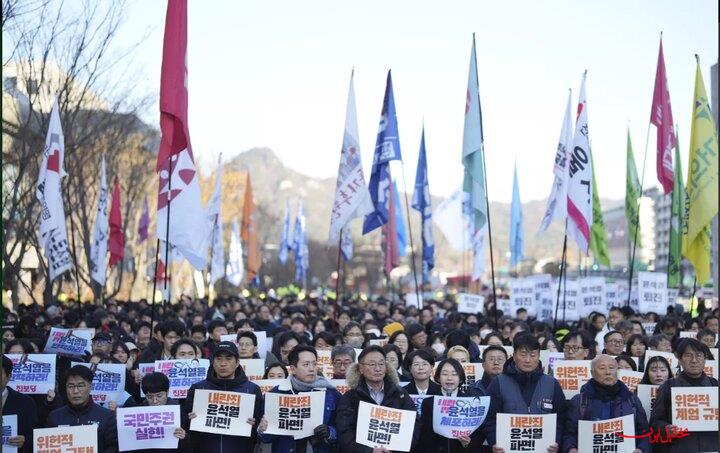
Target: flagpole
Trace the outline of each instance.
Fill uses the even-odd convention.
[[[412,223],[410,220],[410,213],[408,197],[407,192],[407,187],[404,169],[404,162],[401,160],[402,171],[403,175],[403,181],[404,195],[406,207],[406,212],[409,237],[411,249],[411,256],[412,270],[414,279],[415,291],[418,303],[421,301],[416,269],[416,264],[415,262],[416,258],[414,246],[413,242],[412,227]],[[422,212],[421,214],[421,222],[422,220]]]
[[[168,188],[166,224],[165,245],[165,268],[163,284],[163,299],[164,301],[165,291],[168,291],[167,302],[169,305],[170,293],[168,290],[168,276],[170,267],[169,256],[169,251],[170,247],[169,240],[170,218],[170,213],[172,198],[172,169],[171,164],[172,160],[172,156],[167,159],[168,169]],[[165,307],[165,300],[163,304]]]
[[[566,217],[565,226],[565,231],[563,244],[563,248],[561,258],[561,265],[558,283],[557,297],[555,310],[555,314],[553,324],[553,328],[556,329],[557,316],[559,307],[561,287],[563,279],[563,274],[565,274],[566,265],[567,247],[567,219]]]
[[[628,291],[625,305],[629,306],[630,302],[632,283],[636,254],[638,232],[640,229],[639,216],[640,218],[640,205],[638,208],[635,223],[634,236],[633,241],[629,273],[628,284]],[[639,194],[642,199],[643,193],[644,179],[648,149],[650,129],[651,124],[649,121],[647,128],[643,161],[640,183],[640,188]]]
[[[160,239],[157,237],[157,241],[155,257],[155,267],[152,279],[153,279],[153,287],[151,297],[151,330],[152,332],[152,327],[154,323],[155,317],[155,297],[157,281],[158,262],[159,255]]]
[[[79,274],[78,269],[79,269],[76,251],[75,240],[76,231],[75,230],[75,226],[72,217],[72,213],[70,216],[71,229],[72,253],[75,266],[74,272],[75,276],[76,283],[77,297],[77,301],[80,303],[81,296]]]
[[[341,248],[342,240],[343,228],[341,228],[338,242],[337,265],[337,273],[335,289],[336,296],[334,306],[334,314],[333,319],[335,322],[337,318],[338,304],[339,299],[340,273]]]

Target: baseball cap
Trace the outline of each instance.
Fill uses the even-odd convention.
[[[95,335],[92,339],[92,341],[101,341],[112,342],[112,338],[110,334],[105,332],[100,332]]]
[[[235,358],[239,358],[239,355],[237,347],[234,342],[226,341],[222,341],[217,345],[213,354],[213,359],[221,353],[225,353],[235,357]]]

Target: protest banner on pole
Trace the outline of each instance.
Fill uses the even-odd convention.
[[[249,380],[258,380],[263,378],[265,367],[265,359],[239,359],[239,366],[241,366],[246,375]]]
[[[484,297],[480,295],[474,294],[464,293],[460,293],[457,298],[458,304],[457,312],[464,313],[473,314],[482,313],[484,309]]]
[[[720,415],[720,410],[718,407],[718,387],[714,386],[706,387],[671,387],[671,398],[672,424],[682,429],[686,429],[691,432],[713,431],[717,432]]]
[[[268,391],[286,381],[286,379],[261,379],[257,380],[252,380],[252,382],[256,384],[260,389],[263,394],[267,393]]]
[[[331,350],[317,350],[317,366],[323,376],[327,379],[332,379],[334,374],[334,369],[331,358]]]
[[[359,404],[355,442],[373,448],[382,446],[389,450],[408,452],[411,446],[415,420],[418,412],[389,408],[384,406],[374,405],[360,400]]]
[[[252,426],[247,422],[248,418],[252,418],[254,413],[255,395],[243,393],[199,389],[195,391],[192,411],[198,416],[191,420],[190,430],[218,434],[247,437],[251,435]]]
[[[206,378],[211,363],[206,359],[182,359],[180,360],[161,360],[155,361],[155,371],[165,374],[168,378],[170,382],[170,387],[168,397],[175,399],[183,399],[187,397],[187,392],[191,385]]]
[[[265,397],[265,416],[268,422],[268,426],[264,433],[288,436],[292,436],[296,439],[301,439],[313,435],[313,430],[323,422],[325,391],[319,391],[291,394],[267,393]]]
[[[603,452],[610,451],[620,453],[634,453],[635,447],[635,439],[624,436],[635,436],[634,416],[632,414],[624,416],[605,420],[595,421],[580,420],[578,427],[578,452]]]
[[[605,300],[605,281],[604,277],[588,277],[580,279],[580,296],[578,306],[578,313],[580,317],[588,317],[593,312],[598,312],[607,315]]]
[[[643,384],[638,384],[637,389],[637,396],[641,403],[645,411],[647,418],[649,419],[656,400],[658,391],[659,385]]]
[[[461,435],[470,436],[483,422],[489,409],[490,401],[490,397],[486,396],[482,397],[449,397],[433,396],[433,431],[438,434],[449,439],[455,439]]]
[[[40,394],[44,395],[55,388],[56,376],[56,354],[5,354],[13,362],[13,369],[11,377],[7,385],[20,393],[27,394]]]
[[[591,360],[563,360],[556,362],[554,370],[554,377],[558,380],[567,400],[573,396],[579,393],[581,386],[591,378]]]
[[[65,329],[52,327],[43,352],[50,354],[61,354],[73,357],[80,357],[91,353],[91,340],[94,334],[94,329]]]
[[[510,414],[498,413],[496,421],[496,444],[507,453],[536,452],[545,452],[549,446],[555,443],[557,414],[532,415]]]
[[[93,425],[63,426],[53,428],[33,429],[33,453],[76,453],[85,452],[89,453],[98,451],[97,438],[97,433],[98,425],[92,424]]]
[[[645,313],[653,312],[663,316],[666,313],[667,303],[667,274],[654,272],[638,272],[638,301],[640,312]]]
[[[177,449],[179,439],[174,436],[174,430],[181,426],[180,411],[180,405],[163,405],[159,406],[118,407],[116,417],[119,451],[124,451],[154,449]]]
[[[349,392],[349,387],[346,381],[346,379],[329,379],[329,381],[341,394],[345,394],[348,390]]]
[[[2,415],[2,447],[0,450],[6,453],[17,453],[18,450],[17,447],[9,445],[9,438],[13,437],[18,435],[18,426],[17,415]],[[24,441],[27,442],[28,438]]]
[[[634,392],[641,381],[643,377],[643,372],[638,372],[630,370],[622,369],[617,370],[618,379],[624,383],[628,388],[632,392]]]
[[[94,402],[104,407],[111,402],[122,403],[125,401],[120,401],[124,393],[126,374],[126,367],[122,364],[108,364],[102,363],[95,365],[89,363],[71,362],[71,366],[81,365],[89,368],[94,372],[91,392],[91,396]]]
[[[535,281],[528,279],[513,279],[510,283],[510,289],[511,313],[506,313],[512,317],[514,317],[518,310],[522,308],[526,309],[529,316],[535,316],[537,311],[535,305]]]

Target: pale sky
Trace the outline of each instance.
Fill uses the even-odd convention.
[[[569,87],[576,103],[582,71],[588,70],[587,87],[589,126],[600,195],[607,198],[624,198],[626,126],[630,124],[638,169],[642,165],[661,30],[663,39],[673,113],[678,126],[685,175],[695,68],[694,54],[698,52],[709,97],[711,88],[709,67],[718,60],[718,5],[716,0],[564,1],[428,1],[422,0],[342,2],[334,1],[189,1],[189,50],[190,127],[193,149],[206,170],[221,151],[225,160],[252,147],[271,147],[288,167],[315,177],[334,177],[337,171],[351,68],[355,68],[355,84],[362,155],[368,178],[388,68],[392,70],[401,143],[408,188],[412,189],[423,118],[425,123],[431,193],[446,196],[458,187],[462,177],[461,154],[464,106],[472,32],[476,33],[480,93],[484,123],[489,192],[491,200],[510,202],[513,164],[517,158],[522,201],[545,198],[551,189],[553,161]],[[166,1],[131,0],[117,45],[131,45],[143,34],[149,33],[132,60],[144,77],[137,89],[158,96]],[[651,132],[644,186],[656,185],[653,128]],[[157,125],[157,102],[145,119]]]

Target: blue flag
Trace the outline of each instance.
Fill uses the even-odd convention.
[[[393,187],[395,208],[396,228],[398,247],[398,253],[399,257],[404,257],[406,254],[407,238],[403,213],[396,181],[393,178]]]
[[[340,246],[343,258],[347,261],[351,261],[353,254],[353,245],[352,236],[351,232],[349,228],[343,228],[341,231],[341,237]]]
[[[288,251],[293,249],[292,248],[289,243],[290,223],[290,213],[289,202],[290,201],[286,200],[285,212],[284,216],[284,220],[281,239],[279,247],[278,259],[281,264],[286,264],[288,256]]]
[[[509,250],[510,248],[510,266],[514,267],[523,259],[524,239],[523,229],[522,208],[520,199],[518,178],[516,164],[514,169],[513,186],[511,212],[510,239]]]
[[[294,236],[295,280],[302,283],[304,281],[309,265],[308,247],[306,226],[306,222],[303,209],[302,200],[298,200],[298,208],[296,216]]]
[[[427,164],[424,134],[424,129],[423,127],[415,181],[415,186],[412,204],[412,208],[420,212],[421,216],[422,234],[422,239],[423,283],[429,283],[430,272],[434,267],[434,242],[432,228],[432,212],[427,169]]]
[[[371,213],[365,216],[363,227],[363,234],[366,234],[387,223],[389,216],[390,186],[392,183],[389,168],[389,162],[393,160],[402,160],[400,147],[391,76],[390,70],[387,77],[386,88],[377,137],[374,156],[369,184],[369,190],[374,209]]]

